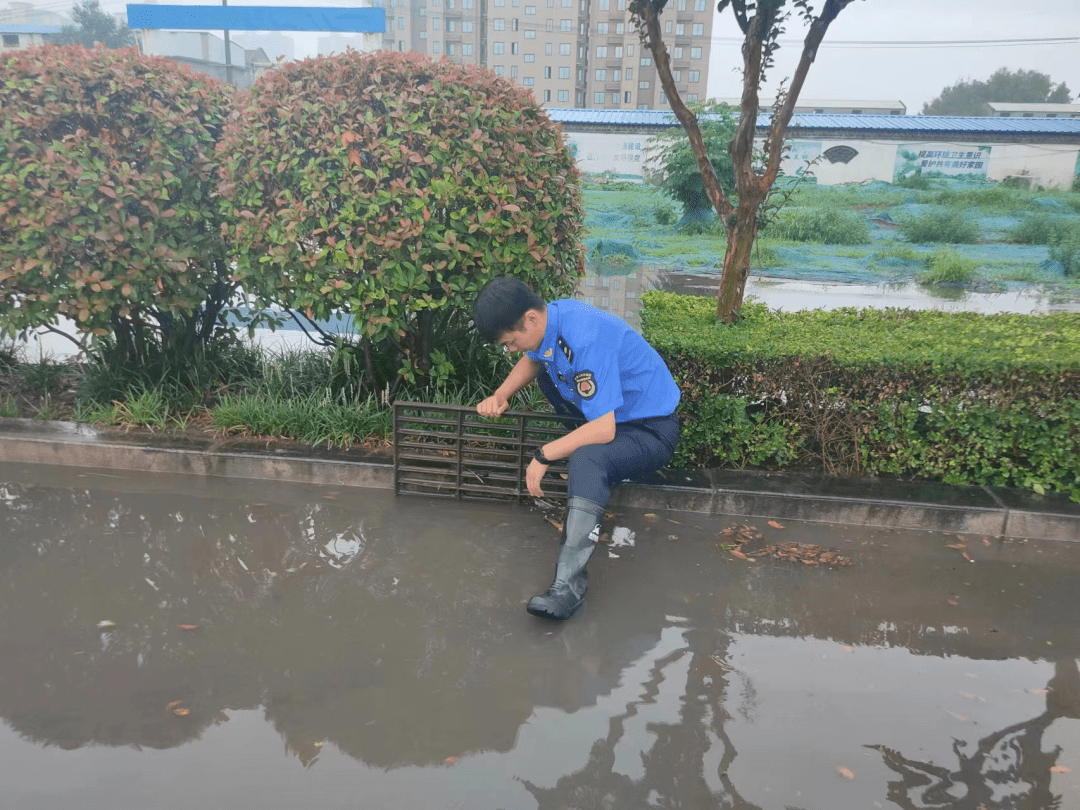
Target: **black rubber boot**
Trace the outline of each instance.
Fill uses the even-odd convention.
[[[569,619],[581,605],[587,586],[586,568],[597,541],[604,513],[604,507],[583,498],[570,497],[564,529],[564,538],[559,555],[555,579],[547,593],[532,598],[527,605],[528,612],[537,616],[561,620]]]

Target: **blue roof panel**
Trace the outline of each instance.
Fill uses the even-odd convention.
[[[1005,134],[1012,135],[1051,134],[1080,135],[1080,119],[1054,118],[1023,118],[838,114],[814,114],[794,114],[788,129],[817,130],[837,130],[909,133],[969,132],[975,134]],[[616,110],[565,108],[550,108],[546,111],[553,121],[564,124],[661,127],[678,126],[678,121],[670,111],[648,110]],[[767,125],[769,118],[763,115],[758,120],[759,128]]]
[[[62,30],[62,26],[56,25],[22,24],[16,24],[0,22],[0,33],[5,34],[54,34],[58,33]]]

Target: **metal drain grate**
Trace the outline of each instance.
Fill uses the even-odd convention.
[[[396,401],[393,408],[394,486],[396,494],[421,494],[461,499],[522,500],[530,497],[525,486],[525,471],[536,448],[566,433],[576,422],[570,417],[526,411],[508,411],[497,420],[480,417],[474,407]],[[555,464],[542,484],[546,495],[565,497],[567,488],[565,479],[558,475],[561,465]]]

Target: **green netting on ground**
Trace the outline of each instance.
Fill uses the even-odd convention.
[[[753,252],[751,273],[757,277],[845,283],[892,283],[916,280],[926,271],[930,257],[939,251],[951,251],[976,261],[975,286],[1004,290],[1032,284],[1048,284],[1080,295],[1080,280],[1065,278],[1062,262],[1050,260],[1050,245],[1063,234],[1080,232],[1080,192],[1018,189],[988,182],[935,179],[931,188],[906,188],[879,181],[841,186],[791,185],[785,208],[859,213],[870,221],[869,242],[842,246],[777,240],[766,231]],[[720,273],[726,244],[722,231],[688,235],[678,227],[681,210],[655,186],[625,184],[615,189],[589,186],[585,187],[587,247],[605,262],[612,257],[620,267],[634,258],[651,267],[709,273]],[[960,243],[911,242],[904,236],[908,219],[956,216],[975,227],[970,237]]]

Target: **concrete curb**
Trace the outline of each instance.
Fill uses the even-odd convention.
[[[1070,541],[1080,540],[1080,505],[1058,496],[1043,497],[1021,491],[998,488],[898,482],[759,472],[664,470],[652,479],[619,487],[613,494],[612,505],[761,518],[774,518],[877,528],[906,529],[1000,537]],[[113,469],[142,472],[242,478],[346,487],[393,488],[393,468],[387,461],[344,452],[170,436],[132,435],[65,422],[43,422],[21,419],[0,419],[0,461]]]

